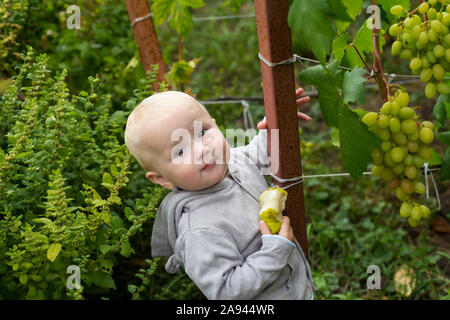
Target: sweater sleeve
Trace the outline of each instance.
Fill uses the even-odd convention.
[[[186,272],[208,299],[252,299],[279,277],[282,269],[286,267],[288,258],[294,249],[290,243],[276,237],[262,237],[262,248],[244,259],[239,252],[237,245],[234,240],[222,233],[208,229],[192,230],[184,235],[180,250]]]
[[[268,153],[267,129],[262,129],[244,148],[244,152],[250,163],[256,165],[260,169],[261,173],[266,175],[270,173],[271,161],[270,157]]]

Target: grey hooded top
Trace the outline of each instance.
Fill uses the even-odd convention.
[[[175,187],[163,200],[158,210],[154,224],[151,244],[153,257],[169,257],[165,270],[172,274],[183,269],[208,299],[312,299],[315,288],[309,265],[297,241],[294,243],[278,235],[262,235],[259,228],[259,195],[268,187],[264,174],[270,173],[270,159],[267,155],[267,130],[260,130],[259,134],[246,146],[231,148],[227,176],[220,182],[206,189],[198,191],[188,191]]]

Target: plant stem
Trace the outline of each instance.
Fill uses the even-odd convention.
[[[368,65],[367,63],[360,53],[356,46],[355,46],[353,42],[349,45],[353,47],[358,55],[365,66],[368,73],[370,74],[372,70]]]
[[[384,102],[388,101],[389,95],[389,85],[384,75],[383,67],[382,66],[380,52],[378,48],[379,31],[375,28],[375,24],[373,22],[372,27],[372,38],[373,42],[374,60],[373,69],[375,73],[375,78],[377,82],[381,96]],[[371,0],[373,5],[377,5],[377,0]]]

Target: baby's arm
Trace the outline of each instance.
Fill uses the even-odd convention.
[[[244,259],[238,249],[238,244],[229,236],[221,232],[208,229],[196,230],[186,233],[183,237],[180,250],[186,272],[208,299],[252,299],[281,276],[287,264],[288,258],[295,248],[292,231],[287,216],[278,235],[263,234],[261,249],[251,254]],[[264,233],[264,226],[260,227]]]

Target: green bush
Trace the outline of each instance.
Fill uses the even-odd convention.
[[[159,259],[149,261],[151,228],[157,207],[164,194],[163,189],[150,185],[123,143],[123,131],[129,111],[144,97],[152,93],[148,89],[155,79],[155,73],[149,73],[149,80],[141,82],[142,88],[135,90],[135,96],[124,104],[126,111],[111,112],[111,94],[101,94],[102,78],[89,77],[90,91],[71,96],[66,84],[66,71],[52,75],[47,66],[48,59],[45,54],[34,58],[31,48],[25,57],[19,73],[2,97],[0,104],[0,180],[0,299],[51,299],[82,298],[147,297],[152,288],[157,297],[183,298],[182,288],[186,287],[190,297],[195,289],[183,274],[174,277],[162,272],[153,274],[160,266]],[[66,270],[71,264],[79,267],[81,274],[81,290],[71,290],[65,285],[69,275]],[[162,290],[169,282],[181,288],[174,293]]]

